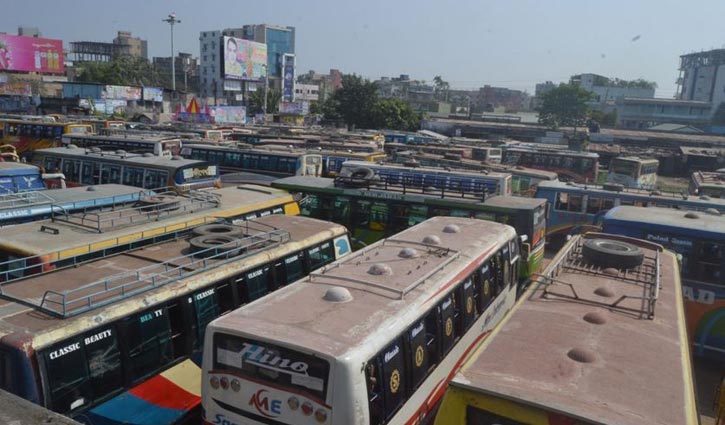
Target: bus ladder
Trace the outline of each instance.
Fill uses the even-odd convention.
[[[244,236],[234,241],[170,259],[160,263],[125,272],[101,279],[74,289],[61,292],[48,290],[44,293],[40,304],[34,304],[31,300],[19,299],[7,291],[1,292],[4,296],[34,307],[42,311],[64,318],[74,316],[104,306],[177,281],[248,257],[282,244],[290,240],[290,234],[285,230],[260,223],[245,222],[242,226],[244,230]]]
[[[219,207],[220,203],[220,196],[209,191],[193,190],[180,194],[175,191],[166,189],[158,190],[150,191],[140,191],[138,200],[130,208],[127,201],[112,204],[106,209],[100,211],[85,209],[81,211],[72,213],[63,208],[56,206],[52,209],[52,221],[63,222],[92,230],[98,233],[102,233],[106,230],[156,221],[165,218],[186,214],[191,214],[198,211]]]

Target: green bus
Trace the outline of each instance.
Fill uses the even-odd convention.
[[[349,229],[356,247],[365,246],[406,229],[431,217],[442,216],[469,217],[499,222],[513,226],[519,235],[525,236],[521,249],[522,257],[520,275],[524,281],[541,269],[544,250],[546,223],[547,200],[543,199],[508,196],[492,196],[483,199],[463,196],[450,191],[442,193],[425,188],[391,184],[379,185],[346,185],[342,179],[301,176],[276,179],[271,186],[299,194],[301,214],[307,216],[342,224]]]

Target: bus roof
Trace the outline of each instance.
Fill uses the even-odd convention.
[[[62,136],[65,138],[72,139],[76,138],[81,139],[92,139],[102,141],[126,141],[130,140],[136,142],[150,142],[148,143],[172,140],[176,140],[180,138],[179,135],[154,133],[145,133],[139,132],[137,133],[127,132],[120,135],[107,135],[85,134],[77,134],[69,133]]]
[[[591,234],[574,239],[557,254],[539,280],[528,291],[480,349],[480,354],[467,363],[450,385],[538,407],[597,424],[639,425],[697,423],[687,340],[677,262],[673,254],[652,243],[626,238],[646,253],[643,265],[627,272],[590,266],[581,256],[579,244],[588,237],[623,239],[611,235]],[[649,303],[641,297],[660,284],[653,319],[649,319],[642,306]],[[616,300],[625,295],[632,297],[615,304]]]
[[[565,148],[563,149],[556,149],[546,145],[542,145],[541,147],[535,146],[509,145],[503,150],[508,151],[513,151],[537,153],[562,156],[562,155],[598,159],[599,157],[598,153],[588,152],[570,151]]]
[[[421,312],[435,305],[459,279],[471,270],[471,262],[483,259],[516,235],[513,227],[493,222],[466,218],[434,217],[394,236],[380,241],[325,267],[306,278],[213,321],[215,329],[243,333],[292,346],[302,347],[337,358],[383,333],[387,336],[401,332],[406,322],[405,317],[418,318]],[[334,288],[344,288],[351,296],[342,309],[339,302],[325,300],[327,292]],[[432,244],[427,243],[437,238],[441,242]]]
[[[626,206],[617,206],[608,211],[604,218],[605,222],[611,220],[632,222],[634,225],[640,224],[649,228],[652,226],[665,226],[674,227],[696,231],[702,231],[720,235],[720,239],[725,239],[725,218],[720,214],[713,214],[703,211],[701,212],[685,211],[674,209],[652,207],[643,212],[642,207]]]
[[[193,148],[210,150],[219,151],[243,153],[252,153],[272,155],[280,156],[295,157],[309,153],[303,149],[295,149],[291,150],[287,149],[268,149],[264,147],[254,148],[239,148],[231,146],[226,146],[209,144],[193,143],[185,143],[182,148]]]
[[[40,173],[40,169],[34,165],[18,162],[0,162],[0,176],[26,175],[30,172]]]
[[[634,156],[620,156],[618,157],[612,158],[611,162],[612,161],[619,161],[637,163],[642,164],[646,164],[659,163],[659,160],[652,158],[641,158]]]
[[[120,204],[134,201],[144,194],[152,193],[151,191],[132,186],[116,184],[100,184],[102,185],[76,187],[72,188],[63,188],[38,192],[30,192],[6,195],[13,198],[18,202],[9,202],[5,201],[0,203],[0,218],[27,216],[43,213],[39,211],[33,211],[34,207],[42,206],[45,213],[51,213],[50,205],[54,206],[54,211],[59,213],[64,209],[74,209],[78,207],[89,207],[96,206],[95,202],[101,199],[108,200],[108,206],[114,203],[112,198],[116,197],[116,202]],[[2,234],[10,230],[4,228]]]
[[[86,157],[96,159],[100,159],[130,164],[134,164],[151,166],[163,168],[170,168],[174,169],[186,166],[207,163],[202,161],[177,157],[168,158],[163,156],[134,154],[130,153],[118,154],[114,151],[98,151],[94,152],[94,148],[88,149],[71,146],[41,149],[35,151],[36,155],[49,154],[67,157],[80,158]]]
[[[608,190],[603,186],[576,184],[576,183],[556,181],[543,181],[538,184],[538,189],[546,189],[554,191],[567,192],[584,192],[590,194],[597,194],[603,196],[616,197],[620,196],[633,198],[655,200],[672,200],[684,203],[698,204],[706,208],[709,204],[718,208],[725,208],[725,199],[711,198],[703,198],[693,195],[678,193],[655,192],[643,189],[627,188],[623,188],[619,187],[620,190]]]
[[[87,262],[77,266],[65,268],[3,284],[2,288],[5,298],[0,300],[0,337],[14,333],[29,333],[36,349],[53,342],[59,331],[64,338],[83,331],[88,328],[125,317],[129,314],[203,287],[218,279],[218,273],[222,272],[219,264],[224,264],[223,272],[231,276],[249,268],[269,261],[269,257],[263,253],[276,245],[263,244],[257,251],[258,242],[243,254],[234,255],[231,262],[220,258],[193,258],[188,256],[189,244],[188,239],[173,239],[156,244]],[[250,220],[244,225],[255,240],[275,241],[280,239],[282,244],[291,244],[292,250],[299,249],[297,242],[309,237],[315,244],[347,232],[343,227],[333,223],[297,216],[271,215]],[[79,291],[70,297],[86,296],[95,292],[94,301],[99,303],[98,308],[84,311],[77,302],[69,308],[77,308],[80,313],[66,317],[49,311],[60,308],[48,303],[41,305],[50,291]],[[123,297],[120,290],[104,292],[100,287],[87,285],[102,283],[106,280],[111,287],[130,282],[134,285],[129,296]],[[283,239],[267,236],[272,230],[279,235],[289,235]],[[133,294],[139,288],[148,290]]]
[[[692,179],[697,187],[724,188],[725,188],[725,172],[709,172],[697,171],[692,173]]]
[[[451,170],[451,171],[440,168],[430,167],[409,167],[402,165],[391,163],[377,164],[369,162],[351,160],[343,163],[343,167],[358,167],[375,169],[379,168],[404,172],[426,172],[441,175],[461,175],[473,177],[481,177],[502,178],[510,175],[510,173],[492,172],[485,172],[485,170],[481,170],[481,172],[476,172],[468,170]]]
[[[294,198],[283,190],[255,185],[240,185],[202,192],[219,196],[218,202],[205,205],[195,194],[163,195],[171,202],[175,202],[179,207],[176,214],[170,210],[168,215],[150,220],[144,220],[148,215],[148,208],[136,208],[120,220],[114,217],[113,227],[102,231],[72,222],[45,220],[17,225],[5,228],[0,233],[0,251],[4,251],[34,255],[55,253],[58,259],[80,254],[79,248],[84,248],[84,252],[89,252],[116,244],[119,238],[123,238],[127,243],[160,234],[184,229],[220,218],[234,217],[253,211],[287,203],[294,202]],[[59,230],[56,234],[38,231],[44,226]],[[197,202],[190,203],[192,210],[184,209],[182,203],[190,198]],[[131,188],[126,185],[121,188]],[[55,190],[47,193],[54,194]],[[134,188],[137,193],[139,188]]]

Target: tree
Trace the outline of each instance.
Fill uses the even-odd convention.
[[[121,56],[109,62],[97,63],[85,63],[80,66],[80,73],[76,81],[115,85],[148,86],[158,86],[161,81],[159,74],[148,60],[142,58],[127,56]]]
[[[416,131],[420,128],[420,124],[422,117],[418,113],[414,111],[408,103],[398,99],[380,99],[375,105],[372,111],[371,117],[374,128],[381,129],[401,130],[410,131]]]
[[[543,124],[553,129],[556,129],[561,126],[573,126],[575,131],[577,126],[582,126],[586,121],[588,109],[586,102],[591,99],[592,93],[581,88],[578,85],[562,83],[556,88],[549,91],[542,96],[542,103],[538,110],[539,114],[539,123]]]
[[[590,113],[589,117],[594,120],[601,125],[607,127],[612,127],[616,126],[617,116],[617,112],[618,111],[614,110],[608,113],[603,113],[605,112],[593,110]]]
[[[334,105],[337,113],[349,127],[368,128],[372,128],[371,112],[378,100],[377,85],[354,74],[349,74],[342,77],[342,87],[333,93],[331,106]],[[330,119],[326,115],[325,119]]]
[[[438,99],[443,99],[441,100],[447,101],[448,97],[448,92],[450,87],[449,83],[443,80],[441,76],[435,76],[433,82],[434,80],[435,89]]]
[[[248,112],[251,114],[257,114],[262,113],[264,106],[264,89],[260,87],[256,91],[250,92],[249,97],[249,103],[248,101],[249,108]],[[281,93],[276,90],[269,89],[267,93],[267,108],[266,113],[271,114],[276,113],[279,108],[279,103],[281,99]]]

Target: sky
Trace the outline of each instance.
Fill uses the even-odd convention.
[[[323,73],[332,68],[370,78],[408,74],[415,79],[431,81],[438,74],[454,88],[477,88],[486,84],[534,92],[535,83],[547,81],[564,82],[573,74],[593,73],[626,79],[644,78],[658,83],[656,97],[671,97],[675,94],[680,54],[725,47],[725,34],[722,30],[725,3],[721,0],[604,0],[466,0],[444,1],[422,0],[261,0],[127,0],[116,2],[105,0],[3,0],[13,7],[4,7],[0,19],[0,31],[15,35],[18,26],[38,26],[44,37],[63,39],[65,47],[71,41],[111,41],[119,29],[148,40],[149,56],[170,56],[170,27],[161,20],[173,11],[182,22],[175,27],[175,50],[199,55],[199,32],[262,23],[296,27],[297,73],[312,69]]]

